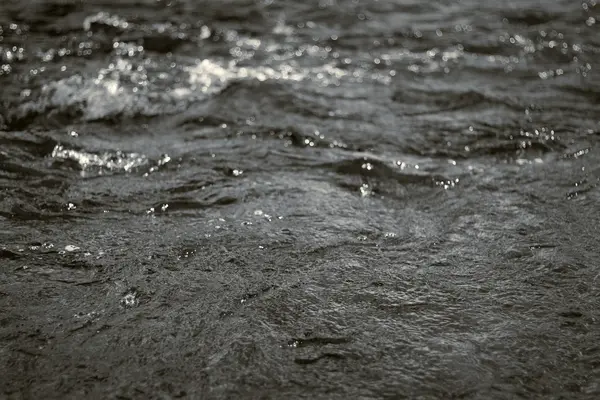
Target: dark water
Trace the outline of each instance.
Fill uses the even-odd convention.
[[[492,399],[600,399],[600,187],[600,7],[595,0],[534,1],[266,0],[204,1],[182,0],[1,0],[0,17],[0,398],[127,398]]]

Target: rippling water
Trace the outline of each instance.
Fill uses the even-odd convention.
[[[2,0],[0,12],[0,390],[7,398],[229,398],[594,399],[600,397],[600,258],[598,250],[600,184],[600,7],[595,0],[542,1],[258,0],[201,1],[185,0]]]

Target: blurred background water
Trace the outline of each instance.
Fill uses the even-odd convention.
[[[266,0],[3,0],[0,5],[0,391],[8,398],[229,398],[594,399],[600,396],[599,142],[600,126],[600,7],[595,0],[534,1]]]

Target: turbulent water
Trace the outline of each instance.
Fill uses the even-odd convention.
[[[600,399],[600,147],[600,7],[595,0],[540,1],[294,0],[1,0],[0,17],[0,398],[121,398],[500,399]]]

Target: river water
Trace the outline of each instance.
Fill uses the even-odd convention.
[[[0,14],[0,397],[12,399],[56,398],[355,399],[593,399],[600,398],[600,187],[600,7],[595,0],[533,1],[293,0],[2,0]]]

